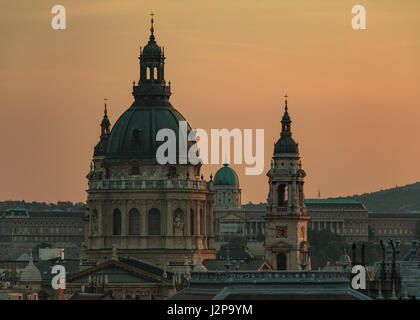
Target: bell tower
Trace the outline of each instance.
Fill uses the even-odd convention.
[[[271,167],[267,174],[269,181],[269,190],[266,216],[264,217],[266,228],[265,255],[266,259],[275,270],[293,270],[310,269],[310,265],[308,256],[307,227],[307,222],[310,216],[307,216],[303,189],[306,174],[302,167],[297,143],[292,139],[291,124],[292,122],[289,115],[286,95],[285,104],[285,111],[281,121],[282,125],[282,130],[280,139],[275,143],[273,157],[271,163]]]

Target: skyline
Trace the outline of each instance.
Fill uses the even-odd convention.
[[[221,1],[200,4],[184,1],[174,4],[169,1],[147,1],[141,5],[126,1],[93,1],[86,5],[81,1],[61,2],[66,7],[68,30],[56,31],[50,28],[52,1],[29,2],[23,7],[15,3],[2,4],[0,16],[2,51],[0,55],[0,103],[3,112],[0,118],[0,165],[5,169],[0,176],[0,200],[52,201],[86,201],[87,175],[94,145],[99,139],[104,97],[108,98],[108,113],[112,126],[132,102],[131,83],[138,80],[138,48],[145,45],[149,36],[150,10],[155,12],[155,33],[158,44],[166,48],[166,79],[171,81],[173,94],[170,101],[194,128],[240,128],[265,129],[265,172],[258,176],[244,176],[244,166],[231,165],[238,172],[244,202],[265,202],[268,190],[266,173],[269,167],[274,143],[279,137],[284,94],[288,96],[293,135],[299,145],[303,166],[308,175],[304,190],[307,198],[316,198],[320,187],[322,197],[358,194],[412,183],[419,181],[420,169],[414,165],[420,161],[420,152],[416,144],[420,136],[416,126],[420,120],[419,99],[416,90],[420,72],[418,57],[420,43],[415,33],[419,26],[418,9],[420,5],[410,0],[397,5],[387,2],[372,1],[367,4],[367,30],[354,31],[351,27],[351,1],[322,1],[320,7],[300,1],[292,4],[281,4],[267,1],[243,1],[221,6]],[[222,165],[204,165],[203,169],[206,179]],[[233,15],[242,9],[240,17]]]

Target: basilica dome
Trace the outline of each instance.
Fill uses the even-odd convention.
[[[186,121],[184,117],[170,104],[168,100],[151,100],[139,100],[134,102],[131,107],[123,113],[112,128],[106,149],[106,158],[109,160],[125,160],[136,159],[147,162],[156,162],[156,152],[159,146],[162,142],[157,142],[155,138],[159,129],[170,129],[174,131],[178,142],[179,134],[179,121]],[[188,125],[187,131],[192,130]],[[178,143],[177,145],[177,154],[178,152]]]
[[[218,185],[229,186],[239,187],[239,180],[237,174],[233,169],[229,167],[229,164],[224,164],[224,167],[220,168],[216,173],[214,179],[214,185]]]

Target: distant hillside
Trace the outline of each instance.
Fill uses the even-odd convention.
[[[420,211],[420,182],[416,182],[416,183],[384,190],[380,190],[380,191],[347,197],[362,202],[366,206],[369,211],[376,212],[401,212]]]
[[[22,200],[20,201],[0,201],[0,211],[6,210],[10,208],[14,208],[18,207],[27,209],[29,211],[43,211],[50,210],[71,211],[84,211],[86,207],[86,203],[74,203],[67,201],[60,201],[56,203],[34,202],[27,202]]]

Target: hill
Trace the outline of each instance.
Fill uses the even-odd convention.
[[[416,182],[416,183],[398,187],[382,190],[376,192],[368,193],[341,198],[339,199],[353,199],[362,202],[366,206],[369,211],[386,213],[387,212],[401,212],[420,211],[420,182]]]

